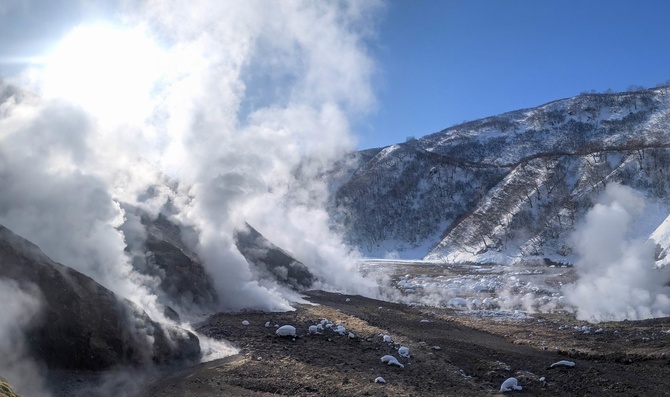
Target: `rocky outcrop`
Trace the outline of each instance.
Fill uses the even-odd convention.
[[[126,223],[120,228],[127,237],[128,250],[133,258],[133,265],[136,271],[153,277],[159,280],[158,291],[164,304],[172,307],[165,315],[170,318],[174,318],[177,313],[185,310],[197,312],[214,310],[218,302],[218,297],[211,278],[195,253],[191,251],[183,241],[181,228],[161,212],[156,217],[138,208],[125,204],[123,207],[126,213]]]
[[[32,354],[52,368],[103,370],[120,364],[156,362],[165,363],[183,359],[198,359],[200,355],[199,340],[194,334],[175,326],[153,322],[146,313],[128,301],[119,299],[114,293],[87,276],[51,260],[35,245],[0,225],[0,277],[14,280],[27,290],[36,285],[43,298],[43,306],[39,317],[28,331],[28,344]]]
[[[146,215],[142,217],[142,222],[145,226],[147,231],[146,250],[150,254],[149,258],[163,275],[160,287],[172,300],[187,300],[200,307],[212,308],[216,305],[218,298],[211,277],[207,274],[203,265],[198,258],[196,254],[187,249],[181,239],[181,229],[161,213],[154,220]]]
[[[245,222],[245,228],[236,231],[235,235],[235,239],[237,247],[250,265],[253,271],[261,278],[271,278],[276,280],[280,283],[298,291],[310,288],[316,282],[315,278],[306,266],[297,260],[288,253],[273,244],[255,229]]]

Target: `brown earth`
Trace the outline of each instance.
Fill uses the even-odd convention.
[[[283,313],[246,312],[235,314],[218,314],[199,325],[198,330],[203,334],[230,341],[242,350],[238,356],[206,363],[163,378],[147,387],[141,395],[150,397],[231,396],[474,396],[498,394],[502,381],[515,376],[524,390],[506,393],[521,396],[670,396],[670,337],[670,318],[591,325],[591,334],[574,327],[587,325],[566,314],[541,314],[523,318],[508,318],[467,315],[448,309],[413,307],[365,298],[317,291],[306,293],[307,299],[319,305],[299,305],[296,311]],[[328,331],[321,335],[308,335],[308,327],[323,318],[341,324],[358,336],[354,340]],[[274,323],[295,325],[298,331],[298,338],[283,338],[275,335]],[[398,343],[410,348],[410,359],[400,359],[395,346],[384,343],[380,334],[388,334]],[[405,364],[404,368],[389,366],[379,360],[385,354],[392,354]],[[552,363],[566,359],[576,362],[575,368],[548,368]],[[378,375],[386,380],[387,384],[373,383]],[[272,323],[271,329],[263,326],[268,320]],[[243,326],[242,320],[248,320],[251,325]]]

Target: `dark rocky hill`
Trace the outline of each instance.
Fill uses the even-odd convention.
[[[143,311],[130,302],[119,298],[111,291],[102,286],[89,277],[51,260],[34,245],[0,225],[0,278],[13,280],[32,293],[40,294],[43,302],[40,314],[31,324],[27,338],[32,357],[47,364],[48,368],[99,370],[111,368],[120,364],[165,363],[183,359],[196,361],[200,356],[199,340],[194,334],[169,324],[160,324],[154,321]]]
[[[290,254],[278,247],[268,240],[260,233],[246,222],[244,228],[235,232],[235,238],[236,245],[251,267],[252,271],[256,273],[256,278],[263,279],[269,278],[298,291],[304,290],[310,288],[316,280],[313,275],[305,265],[297,260]]]

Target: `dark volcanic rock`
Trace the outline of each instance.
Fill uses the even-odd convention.
[[[128,241],[129,249],[134,256],[133,264],[135,269],[141,273],[155,277],[160,280],[159,288],[164,295],[166,304],[173,305],[175,310],[183,309],[188,310],[195,308],[209,310],[215,309],[218,301],[218,297],[211,278],[206,272],[204,267],[196,254],[189,250],[182,240],[182,233],[180,227],[168,219],[164,214],[160,213],[155,217],[136,207],[124,205],[128,221],[121,228],[127,236],[133,235],[130,222],[135,220],[143,229],[140,241]]]
[[[200,355],[199,340],[194,334],[171,325],[160,324],[151,320],[147,314],[128,301],[119,300],[114,293],[87,276],[51,260],[37,246],[13,233],[8,229],[0,225],[0,277],[14,280],[24,286],[37,285],[45,301],[41,316],[28,334],[30,348],[36,356],[52,368],[101,370],[125,363],[169,362],[176,359],[197,359]]]
[[[289,254],[269,241],[250,225],[245,223],[246,228],[236,231],[235,236],[236,246],[243,255],[254,271],[258,273],[260,277],[271,277],[284,284],[296,290],[303,290],[311,287],[315,283],[315,278],[306,266],[302,263],[298,261]]]

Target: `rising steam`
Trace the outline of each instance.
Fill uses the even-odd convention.
[[[171,66],[151,92],[151,109],[140,122],[116,112],[114,122],[58,99],[48,100],[17,93],[5,85],[0,123],[0,223],[39,245],[47,255],[90,276],[112,290],[139,303],[153,317],[163,318],[153,290],[156,281],[133,270],[126,247],[133,236],[118,231],[125,218],[119,202],[142,206],[154,215],[170,200],[173,220],[196,231],[190,246],[204,262],[214,281],[224,309],[254,308],[287,309],[291,305],[279,286],[253,279],[248,264],[234,246],[233,231],[248,221],[307,265],[327,286],[363,292],[369,285],[351,274],[355,257],[331,230],[325,209],[326,188],[319,178],[332,161],[354,146],[349,124],[375,106],[370,80],[375,66],[366,51],[370,22],[381,7],[375,2],[364,2],[158,1],[128,2],[123,10],[127,23],[141,27],[162,45]],[[166,177],[179,181],[178,189],[155,189]],[[138,199],[150,188],[161,192],[149,202]]]
[[[126,106],[137,101],[134,83],[108,85],[96,95],[108,101],[113,112],[98,113],[102,100],[93,108],[63,99],[26,93],[41,91],[39,67],[11,81],[21,89],[0,83],[0,224],[38,245],[50,258],[84,273],[119,295],[138,303],[154,320],[167,321],[157,288],[160,280],[137,272],[133,265],[145,237],[135,216],[124,212],[125,205],[138,207],[155,217],[169,205],[170,212],[163,214],[188,231],[184,242],[204,263],[217,289],[222,309],[289,309],[295,295],[272,280],[256,280],[233,240],[234,232],[248,222],[311,269],[324,287],[370,294],[374,284],[355,275],[355,256],[331,230],[324,204],[328,190],[321,178],[335,159],[355,147],[350,125],[376,106],[370,80],[375,67],[365,48],[381,4],[376,1],[223,1],[219,0],[173,1],[124,1],[123,20],[160,44],[165,68],[153,83],[144,106]],[[3,288],[0,292],[16,295],[3,300],[31,303],[24,293]],[[111,76],[89,74],[96,70],[85,70],[88,85]],[[5,314],[4,319],[20,321],[19,312]],[[2,335],[15,331],[3,324]],[[78,72],[69,76],[76,84]],[[129,87],[125,97],[119,87]],[[119,70],[127,71],[128,59]]]
[[[39,316],[42,304],[42,296],[38,288],[34,286],[20,286],[11,280],[0,280],[0,298],[3,303],[3,313],[0,317],[0,374],[5,378],[15,387],[27,395],[45,397],[50,396],[44,385],[45,381],[41,374],[41,366],[31,358],[25,334],[26,330],[32,325]]]
[[[584,223],[575,231],[572,239],[577,252],[581,258],[574,264],[579,278],[575,283],[564,288],[566,301],[577,308],[577,318],[588,321],[635,320],[670,315],[670,289],[667,285],[668,275],[655,268],[655,244],[651,241],[630,239],[629,232],[634,219],[642,213],[646,201],[638,193],[627,187],[612,183],[607,186],[596,205],[587,213]]]

